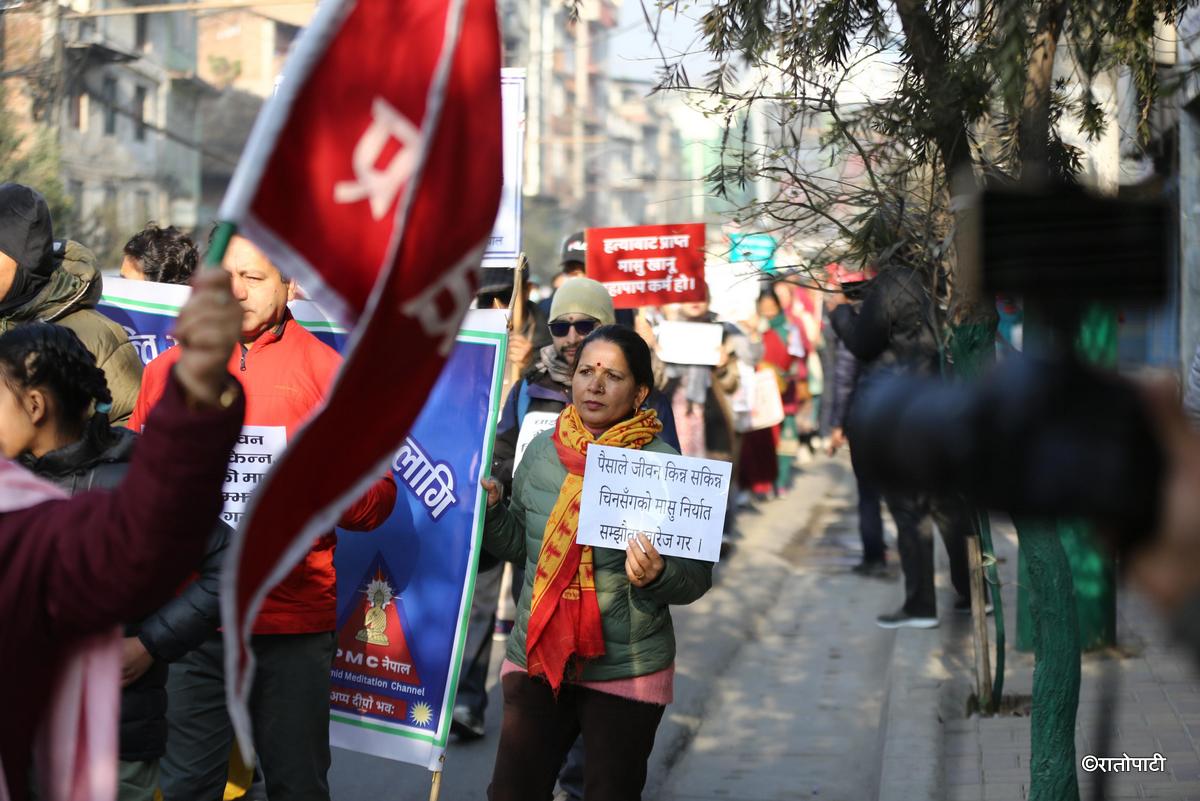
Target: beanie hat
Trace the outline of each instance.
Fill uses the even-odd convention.
[[[555,293],[552,300],[549,321],[553,322],[562,316],[568,314],[582,314],[593,318],[603,325],[614,324],[615,318],[612,300],[606,288],[597,281],[583,277],[576,277],[568,280],[561,285]]]

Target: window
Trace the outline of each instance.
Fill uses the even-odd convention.
[[[146,125],[145,121],[146,111],[147,91],[145,87],[139,86],[135,90],[135,101],[134,105],[135,125],[135,139],[138,141],[145,141],[146,135]]]
[[[145,13],[135,14],[135,50],[144,51],[148,48],[148,27],[149,15]]]
[[[67,106],[68,126],[74,130],[85,130],[84,94],[81,88],[76,85],[71,91],[67,99]]]
[[[104,135],[116,135],[117,111],[117,80],[112,77],[105,77],[102,84],[101,101],[103,105],[104,121]]]
[[[282,58],[286,56],[292,44],[300,33],[300,27],[280,22],[276,22],[274,39],[275,49],[275,57]]]
[[[93,212],[93,217],[98,215],[101,225],[105,231],[112,232],[119,228],[121,216],[119,208],[119,199],[117,185],[107,182],[103,186],[103,198],[101,206]]]

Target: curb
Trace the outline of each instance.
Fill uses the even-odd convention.
[[[938,629],[923,630],[897,629],[892,659],[887,674],[887,682],[880,724],[880,763],[878,801],[940,801],[943,774],[943,724],[939,713],[943,688],[949,678],[941,658],[941,641]]]

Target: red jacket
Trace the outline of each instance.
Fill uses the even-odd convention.
[[[69,499],[48,501],[27,509],[0,514],[0,755],[13,801],[27,798],[32,740],[48,709],[55,680],[70,650],[84,637],[114,628],[118,622],[140,619],[166,602],[200,561],[221,507],[220,490],[229,454],[242,424],[242,402],[227,410],[187,411],[178,383],[169,379],[163,399],[149,419],[134,452],[126,478],[115,491],[88,491]]]
[[[339,366],[342,357],[298,324],[288,313],[282,328],[265,332],[247,348],[240,346],[230,358],[229,371],[241,380],[246,397],[245,426],[285,426],[288,442],[320,404]],[[336,628],[336,574],[333,561],[337,535],[331,532],[319,538],[306,556],[266,598],[254,626],[254,634],[287,634],[331,631]],[[369,531],[381,525],[390,515],[396,499],[396,487],[390,475],[376,482],[340,519],[338,525],[352,531]],[[170,368],[178,358],[179,348],[170,348],[146,366],[140,391],[129,426],[137,431],[160,396]]]

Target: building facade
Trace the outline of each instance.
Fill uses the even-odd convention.
[[[133,6],[125,0],[109,0],[105,4],[79,0],[69,8],[50,2],[28,4],[7,13],[4,34],[4,73],[18,73],[6,81],[7,106],[29,131],[39,127],[52,133],[59,145],[61,179],[73,204],[75,223],[69,233],[82,239],[100,255],[103,269],[115,269],[123,241],[151,220],[190,229],[199,225],[200,155],[204,135],[198,106],[211,89],[197,74],[196,24],[190,12],[74,17],[101,7],[112,11]]]

